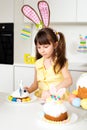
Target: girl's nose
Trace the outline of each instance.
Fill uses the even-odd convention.
[[[42,48],[41,51],[41,53],[44,53],[44,48]]]

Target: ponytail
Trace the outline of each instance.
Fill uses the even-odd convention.
[[[58,45],[55,52],[57,57],[54,67],[54,70],[57,74],[65,64],[67,60],[66,57],[66,45],[65,38],[63,34],[64,33],[59,32],[57,33],[56,34],[58,38]],[[56,69],[59,64],[59,69],[58,70]]]

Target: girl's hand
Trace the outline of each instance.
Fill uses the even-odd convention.
[[[60,96],[61,97],[65,94],[66,90],[66,88],[62,88],[58,90],[57,89],[56,95]]]
[[[43,91],[41,99],[42,98],[44,100],[45,100],[50,97],[50,92],[48,91]]]

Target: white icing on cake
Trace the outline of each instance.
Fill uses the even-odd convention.
[[[87,88],[87,73],[83,73],[79,78],[76,84],[76,86],[77,90],[79,86],[82,88],[84,87]]]
[[[28,97],[29,95],[30,94],[26,91],[25,93],[23,88],[22,90],[21,88],[21,95],[20,92],[20,88],[18,89],[11,94],[12,97],[21,98]]]
[[[50,102],[46,102],[48,103],[45,103],[43,107],[45,115],[46,114],[54,117],[59,117],[57,116],[61,115],[61,113],[63,113],[67,112],[67,108],[65,107],[63,103]]]

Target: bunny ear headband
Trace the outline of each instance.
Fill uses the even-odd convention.
[[[37,5],[38,7],[38,8],[41,18],[39,16],[35,10],[29,5],[24,5],[21,10],[22,10],[22,13],[35,24],[37,28],[40,28],[49,26],[50,20],[50,11],[48,3],[45,1],[39,1]]]

